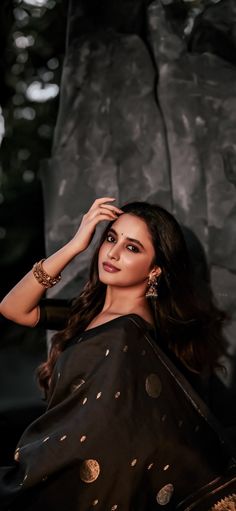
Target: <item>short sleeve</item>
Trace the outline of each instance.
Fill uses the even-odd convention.
[[[35,326],[41,326],[46,329],[53,330],[60,330],[66,327],[69,317],[71,308],[72,300],[62,299],[44,299],[39,302],[39,318]]]

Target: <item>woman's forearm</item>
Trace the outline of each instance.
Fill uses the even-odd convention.
[[[0,313],[10,320],[23,325],[33,326],[38,323],[39,315],[39,308],[38,304],[47,289],[36,280],[31,269],[9,292],[3,299],[0,305]],[[43,263],[43,269],[52,277],[56,277],[67,265],[74,257],[80,253],[73,240],[71,240],[59,250],[47,258]]]
[[[59,274],[75,256],[87,249],[93,237],[97,224],[103,221],[109,221],[114,220],[124,212],[114,205],[106,204],[105,201],[113,202],[116,198],[104,197],[96,199],[86,214],[83,216],[81,224],[74,236],[66,245],[49,257],[43,263],[43,268],[46,273],[52,277],[56,278]],[[36,280],[32,270],[30,270],[4,298],[0,304],[0,313],[9,319],[17,323],[29,326],[35,326],[39,318],[39,308],[38,304],[45,291],[46,288]]]

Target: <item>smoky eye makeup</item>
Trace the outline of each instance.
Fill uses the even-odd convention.
[[[132,243],[135,243],[135,245],[138,245],[141,249],[145,251],[145,249],[141,242],[138,240],[130,237],[126,237],[127,240]],[[109,230],[109,233],[114,234],[117,236],[117,233],[113,227],[112,226]]]
[[[128,243],[128,239],[127,241],[127,246],[130,247],[128,246],[132,247],[132,250],[129,251],[136,253],[140,252],[139,248],[136,245]],[[106,241],[110,242],[108,238],[111,237],[115,240],[114,234],[112,232],[108,232],[106,236]]]

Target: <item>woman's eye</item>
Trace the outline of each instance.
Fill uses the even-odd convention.
[[[107,237],[106,238],[108,242],[110,240],[107,238],[111,238],[114,239],[112,235],[107,235]]]
[[[132,252],[136,252],[135,253],[139,252],[139,250],[136,246],[132,245],[127,245],[127,247],[132,247],[132,250],[128,249]],[[106,238],[106,239],[109,243],[111,241],[115,241],[113,236],[110,233],[110,235],[108,234]],[[109,239],[110,237],[111,239],[111,240]]]
[[[129,247],[133,247],[131,248],[135,250],[130,250],[134,252],[139,252],[139,250],[136,246],[130,245],[127,246]]]

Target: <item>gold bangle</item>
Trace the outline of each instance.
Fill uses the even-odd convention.
[[[61,274],[60,274],[56,277],[51,277],[43,268],[42,264],[45,260],[46,259],[41,259],[40,261],[35,263],[32,268],[34,276],[38,282],[42,285],[47,288],[50,288],[56,284],[61,280]]]

